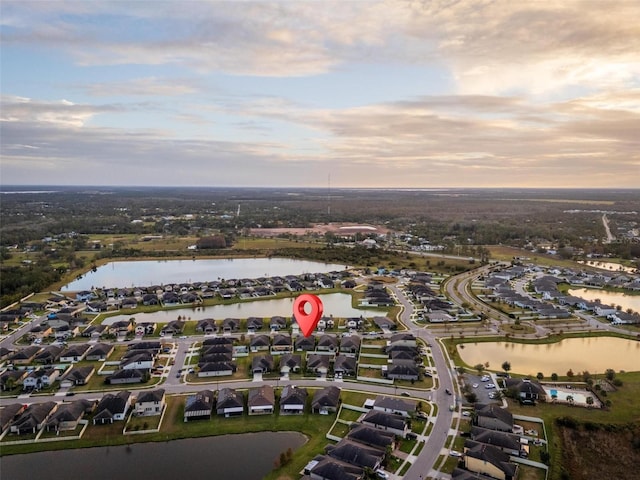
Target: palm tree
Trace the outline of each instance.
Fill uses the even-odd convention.
[[[507,374],[511,369],[511,365],[509,361],[506,361],[502,363],[502,368]]]

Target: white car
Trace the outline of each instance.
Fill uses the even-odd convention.
[[[490,381],[490,377],[488,376],[483,376],[481,379],[482,382],[486,382]]]
[[[450,456],[457,457],[462,457],[463,455],[462,453],[457,451],[451,450],[449,453]]]
[[[492,389],[496,388],[495,384],[491,383],[488,384],[484,386],[486,387],[484,388],[488,389]]]
[[[477,383],[475,383],[471,386],[474,388],[478,388],[479,384]]]
[[[387,479],[389,478],[389,474],[383,470],[381,469],[379,469],[375,471],[377,477],[383,479]]]

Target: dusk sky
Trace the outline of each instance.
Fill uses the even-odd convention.
[[[329,175],[332,187],[434,188],[442,187],[640,187],[640,1],[544,1],[287,1],[283,2],[157,1],[0,1],[1,42],[0,175],[1,185],[150,185],[327,187]]]

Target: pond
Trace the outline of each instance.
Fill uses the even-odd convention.
[[[55,478],[105,480],[139,480],[143,479],[170,480],[188,478],[216,478],[234,480],[259,480],[271,471],[275,460],[289,448],[296,449],[305,443],[305,436],[296,432],[261,432],[254,433],[179,440],[160,443],[140,443],[131,445],[32,453],[23,455],[4,456],[0,458],[2,478],[14,480],[31,480],[35,478]]]
[[[590,260],[588,261],[579,261],[579,263],[603,269],[610,271],[615,272],[637,273],[638,270],[635,268],[622,265],[618,263],[608,262]]]
[[[80,278],[64,286],[62,291],[80,291],[94,288],[123,288],[180,283],[212,281],[220,279],[230,279],[253,278],[293,275],[308,273],[326,273],[332,271],[341,271],[348,268],[344,265],[283,258],[236,258],[232,259],[161,260],[153,261],[133,261],[111,262],[97,268],[95,272],[89,271]]]
[[[266,318],[276,316],[291,317],[293,312],[293,304],[296,297],[267,300],[255,300],[226,305],[219,305],[194,308],[183,308],[171,310],[166,310],[149,313],[138,313],[108,317],[102,323],[108,325],[121,320],[128,320],[133,316],[137,323],[149,322],[154,323],[166,323],[175,319],[179,316],[195,321],[207,318],[219,319],[230,318],[247,318],[252,316]],[[379,310],[370,310],[353,308],[351,302],[351,295],[344,293],[334,293],[330,294],[320,295],[323,305],[324,316],[332,315],[337,318],[385,316],[385,313]]]
[[[540,371],[548,378],[553,372],[563,376],[570,368],[575,374],[586,370],[592,373],[602,373],[610,367],[615,370],[636,371],[640,370],[640,342],[616,337],[565,338],[559,342],[548,344],[524,344],[512,342],[490,342],[466,343],[458,345],[458,351],[462,359],[470,366],[488,362],[490,370],[500,370],[503,362],[507,361],[511,363],[511,371],[519,374],[535,376]]]
[[[625,312],[629,308],[637,312],[640,312],[640,295],[630,295],[623,292],[602,290],[602,289],[585,288],[575,289],[573,288],[568,290],[569,295],[576,296],[591,301],[600,300],[602,304],[611,305],[613,306],[620,305]]]

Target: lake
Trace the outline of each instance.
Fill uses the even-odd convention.
[[[625,312],[628,308],[640,313],[640,295],[628,295],[623,292],[600,290],[602,289],[584,288],[577,289],[572,288],[568,290],[569,295],[576,296],[591,301],[598,299],[604,304],[616,306],[620,304]]]
[[[587,261],[579,261],[579,263],[611,271],[616,272],[625,273],[637,273],[637,269],[632,267],[628,267],[617,263],[600,261],[589,260]]]
[[[332,271],[341,271],[348,268],[344,265],[283,258],[236,258],[232,259],[161,260],[151,261],[133,261],[111,262],[97,268],[95,272],[89,271],[80,278],[64,286],[62,291],[80,291],[94,288],[123,288],[180,283],[212,281],[220,279],[234,279],[297,275],[308,273],[326,273]]]
[[[210,478],[234,480],[259,480],[271,471],[275,460],[288,448],[297,449],[307,441],[303,434],[295,432],[262,432],[254,433],[135,444],[128,446],[117,446],[43,452],[21,455],[4,456],[0,458],[2,478],[9,480],[31,480],[35,478],[49,479],[54,478],[104,480],[136,480],[147,479],[164,480]]]
[[[491,370],[500,370],[504,361],[510,361],[512,372],[527,375],[535,375],[540,371],[548,378],[553,372],[563,376],[570,368],[576,373],[586,370],[592,373],[602,373],[609,368],[616,370],[635,371],[640,370],[640,342],[614,337],[565,338],[559,342],[550,344],[524,344],[512,342],[491,342],[465,343],[458,346],[458,351],[462,359],[471,366],[481,363],[489,362]]]
[[[166,323],[175,319],[179,316],[195,321],[207,318],[219,319],[230,318],[247,318],[252,316],[265,318],[269,318],[276,315],[286,317],[292,316],[294,302],[297,295],[289,298],[284,298],[268,300],[255,300],[226,305],[218,305],[195,308],[183,308],[171,310],[166,310],[149,313],[137,313],[126,315],[110,316],[101,323],[108,325],[121,320],[128,320],[134,316],[137,323],[149,322],[156,323]],[[317,295],[322,299],[324,316],[332,315],[337,318],[385,316],[385,312],[353,308],[351,304],[351,295],[343,293],[331,293],[333,294]]]

